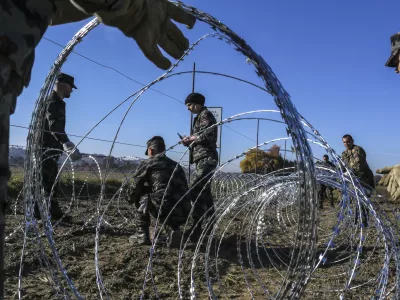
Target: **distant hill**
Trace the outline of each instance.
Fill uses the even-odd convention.
[[[90,154],[82,153],[83,157],[81,160],[74,162],[74,169],[77,171],[87,171],[92,170],[95,168],[97,169],[96,161],[101,169],[104,170],[106,166],[108,157],[107,155],[99,154]],[[136,169],[143,160],[142,158],[130,156],[122,157],[114,157],[112,156],[109,161],[109,167],[116,171],[131,171]],[[25,147],[11,146],[9,149],[9,156],[10,166],[18,168],[23,168],[26,155],[25,151]],[[59,160],[58,163],[60,166],[64,161],[66,157],[64,153]],[[186,173],[188,173],[187,169],[184,165],[183,167]]]
[[[108,156],[101,154],[83,154],[83,158],[81,160],[74,162],[74,168],[78,170],[84,170],[93,169],[93,167],[97,167],[95,162],[97,162],[102,170],[106,165]],[[109,162],[111,168],[115,168],[123,170],[131,170],[136,168],[140,163],[143,159],[136,157],[111,157]],[[24,167],[24,163],[26,155],[24,147],[12,146],[9,149],[9,155],[10,165],[14,167]],[[62,164],[67,156],[63,154],[57,163]]]

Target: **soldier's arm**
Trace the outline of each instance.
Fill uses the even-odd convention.
[[[49,105],[48,105],[46,113],[46,117],[48,121],[49,127],[49,129],[56,140],[62,144],[63,144],[69,141],[68,136],[66,135],[64,126],[65,122],[65,115],[59,108],[56,102],[52,101],[50,101]]]
[[[355,172],[359,172],[362,171],[362,167],[366,164],[366,154],[364,150],[360,147],[359,147],[355,153],[354,156],[354,162],[352,168]]]
[[[147,164],[143,162],[140,166],[139,164],[138,170],[133,178],[134,183],[130,197],[130,202],[132,203],[138,208],[141,197],[145,194],[146,194],[147,190],[145,186],[145,182],[147,181]]]
[[[216,124],[216,121],[214,117],[211,113],[207,113],[202,115],[199,121],[200,123],[200,130],[196,137],[196,143],[199,144],[209,144],[216,143],[217,141],[217,136],[218,130],[216,126],[211,128],[210,129],[211,126]]]
[[[347,166],[349,168],[351,167],[348,164],[347,157],[346,159],[345,151],[343,151],[341,157],[342,160],[346,167]],[[342,172],[344,172],[345,174],[346,170],[342,164],[340,164],[340,166],[342,170]]]

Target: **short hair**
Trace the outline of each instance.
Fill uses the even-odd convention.
[[[329,160],[329,156],[325,154],[324,156],[323,154],[323,158],[328,158]]]
[[[342,139],[349,138],[352,140],[354,140],[352,136],[349,134],[345,134],[342,138]]]
[[[155,154],[159,154],[165,151],[166,149],[164,144],[163,144],[157,143],[159,144],[153,144],[148,147],[150,148],[156,152]]]
[[[159,154],[165,151],[166,148],[165,145],[164,139],[160,136],[155,136],[146,142],[147,146],[145,153],[145,155],[148,155],[148,148],[150,148],[156,152],[155,154]]]

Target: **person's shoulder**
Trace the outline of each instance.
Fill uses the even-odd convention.
[[[362,147],[358,145],[354,145],[354,151],[361,152],[365,152],[365,151]]]
[[[164,154],[160,154],[162,155],[157,155],[153,157],[148,159],[150,165],[153,166],[166,166],[166,165],[170,166],[176,164],[176,162],[171,159]]]
[[[200,117],[200,118],[202,122],[206,122],[206,120],[208,124],[212,124],[216,123],[216,120],[214,116],[211,111],[210,112],[206,106],[205,109],[201,112]]]
[[[145,160],[141,160],[139,164],[138,169],[144,169],[149,167],[150,164],[151,166],[151,159],[143,159]]]
[[[48,100],[49,106],[50,104],[53,105],[59,105],[64,103],[64,101],[58,96],[56,92],[52,92],[49,97]]]
[[[207,117],[211,117],[215,119],[215,118],[211,111],[206,107],[205,108],[203,112],[205,116],[206,114]]]

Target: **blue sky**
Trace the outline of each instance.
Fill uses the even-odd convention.
[[[373,170],[381,167],[400,163],[400,141],[397,120],[400,107],[398,90],[400,77],[384,65],[390,53],[390,36],[400,30],[400,21],[394,12],[400,10],[400,3],[396,1],[302,1],[203,1],[194,0],[185,2],[211,14],[223,22],[247,41],[249,45],[267,61],[291,96],[296,107],[319,131],[337,152],[342,152],[341,136],[346,133],[352,134],[356,142],[367,151],[368,161]],[[108,69],[97,65],[72,53],[62,71],[74,76],[78,88],[67,101],[67,132],[82,136],[89,130],[107,113],[142,86]],[[153,91],[147,91],[132,107],[118,137],[119,142],[143,145],[152,135],[163,135],[168,146],[179,141],[176,133],[189,134],[189,114],[184,105],[175,100]],[[75,51],[103,64],[112,67],[142,83],[147,83],[164,73],[145,58],[133,40],[127,38],[116,29],[100,25],[88,35]],[[229,79],[208,75],[198,75],[196,79],[196,91],[203,93],[209,106],[223,106],[223,118],[246,111],[261,109],[276,109],[271,96],[252,87]],[[194,61],[198,70],[219,72],[239,77],[261,85],[261,81],[241,55],[224,43],[215,39],[207,39],[178,67],[177,72],[191,70]],[[29,126],[35,101],[45,78],[61,48],[43,39],[37,49],[31,84],[19,98],[17,109],[11,120],[12,125]],[[255,145],[256,135],[256,120],[244,120],[230,124],[222,129],[222,162]],[[181,101],[191,92],[191,75],[181,75],[157,84],[154,88]],[[90,136],[103,139],[113,139],[130,102],[129,101],[103,122]],[[46,32],[45,37],[64,45],[87,21],[53,27]],[[260,142],[286,136],[284,125],[263,121],[260,125]],[[110,143],[84,140],[80,148],[81,152],[109,154]],[[144,156],[144,149],[139,147],[117,145],[113,151],[114,156]],[[191,42],[212,31],[207,25],[199,22],[193,30],[183,30]],[[25,145],[27,130],[13,127],[11,131],[11,145]],[[257,117],[280,119],[279,114],[257,114]],[[315,156],[321,157],[323,151],[313,146]],[[180,153],[170,153],[171,158],[179,159]],[[183,146],[178,146],[175,151],[184,151]],[[71,137],[72,142],[78,142],[79,138]],[[229,170],[238,169],[233,165]]]

